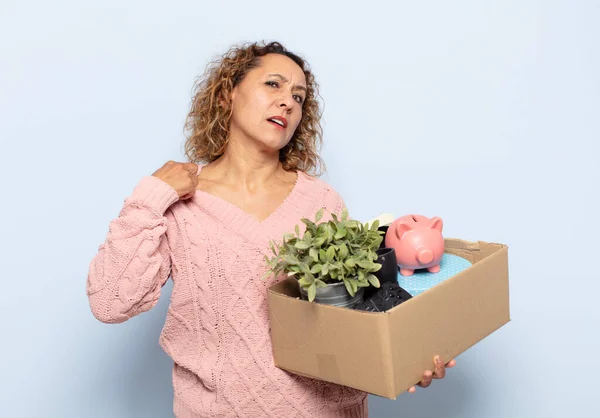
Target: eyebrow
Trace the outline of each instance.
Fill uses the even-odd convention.
[[[269,76],[278,78],[284,82],[288,82],[289,80],[283,76],[279,74],[269,74]],[[294,86],[295,89],[303,90],[306,94],[307,91],[307,88],[303,86],[299,85]]]

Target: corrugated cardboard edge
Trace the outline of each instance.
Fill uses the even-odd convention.
[[[381,352],[387,366],[385,369],[385,375],[386,387],[390,389],[384,396],[390,399],[396,399],[395,389],[395,385],[392,349],[392,344],[389,331],[390,327],[389,320],[390,322],[390,317],[388,313],[383,313],[384,316],[381,322],[384,328],[380,334],[381,340]],[[381,313],[368,313],[366,314],[381,315]]]

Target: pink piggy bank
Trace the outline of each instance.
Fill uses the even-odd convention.
[[[421,269],[425,268],[432,273],[436,273],[440,271],[440,261],[444,253],[444,239],[442,235],[443,224],[442,219],[438,217],[428,218],[424,216],[416,214],[403,216],[395,220],[389,227],[385,237],[385,246],[389,248],[394,248],[401,275],[406,276],[412,275],[416,269]]]

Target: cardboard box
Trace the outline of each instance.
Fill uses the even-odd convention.
[[[445,238],[445,251],[469,260],[472,266],[422,293],[386,312],[376,313],[337,307],[301,300],[296,279],[290,278],[269,287],[268,296],[274,361],[277,367],[297,374],[352,387],[383,397],[393,399],[421,380],[424,371],[433,367],[433,355],[440,354],[447,360],[454,358],[510,321],[508,266],[508,247],[502,244]]]

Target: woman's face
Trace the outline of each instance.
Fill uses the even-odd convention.
[[[230,129],[230,140],[235,141],[250,142],[264,152],[275,152],[283,148],[291,139],[302,117],[302,104],[306,97],[306,80],[302,69],[292,60],[285,56],[277,54],[269,54],[262,57],[260,65],[247,73],[245,78],[233,90],[231,100],[233,108]]]

